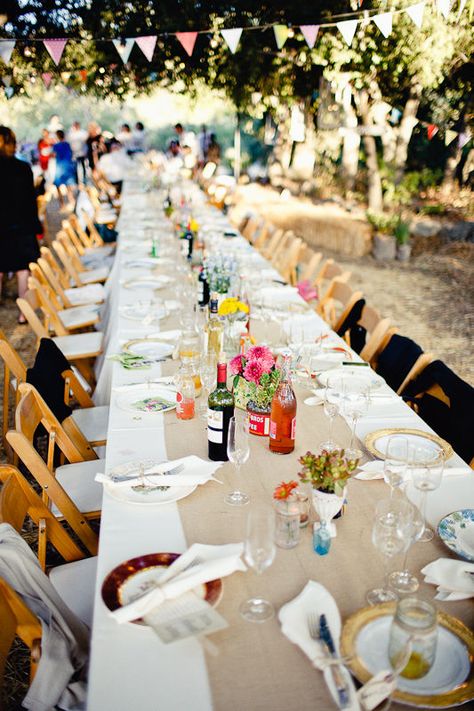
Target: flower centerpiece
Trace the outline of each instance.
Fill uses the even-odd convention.
[[[303,467],[299,475],[301,482],[310,484],[312,488],[312,495],[313,505],[321,521],[327,523],[331,536],[335,536],[335,526],[329,522],[340,512],[346,496],[346,485],[358,465],[358,459],[346,459],[344,450],[330,450],[323,449],[320,453],[315,455],[309,451],[298,460]]]
[[[280,380],[281,374],[274,357],[269,348],[265,346],[251,346],[245,355],[239,354],[230,360],[229,369],[234,376],[233,380],[235,404],[242,409],[247,409],[249,416],[249,430],[253,435],[268,436],[270,412],[272,399]]]
[[[225,349],[228,356],[234,355],[239,351],[240,343],[240,334],[247,329],[249,309],[248,305],[240,301],[235,297],[228,297],[222,301],[218,308],[218,312],[220,316],[224,317],[225,321],[225,335],[224,339]]]

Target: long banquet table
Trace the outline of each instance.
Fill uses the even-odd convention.
[[[104,490],[92,637],[88,701],[88,711],[192,709],[196,711],[243,709],[252,710],[329,709],[334,707],[321,673],[315,670],[303,653],[282,634],[277,616],[263,624],[249,624],[239,617],[238,604],[256,592],[272,601],[277,609],[300,593],[309,578],[323,584],[336,599],[343,620],[365,604],[365,592],[381,582],[381,561],[371,542],[371,526],[375,502],[389,493],[383,481],[350,481],[347,512],[337,523],[337,533],[328,556],[320,557],[313,552],[311,526],[303,530],[299,547],[289,550],[278,549],[274,564],[262,575],[237,573],[225,579],[223,597],[217,608],[230,625],[210,638],[219,651],[216,656],[205,653],[197,640],[185,640],[165,646],[149,628],[133,624],[118,625],[109,615],[100,595],[104,578],[117,565],[138,555],[156,552],[181,552],[194,542],[221,544],[243,540],[247,508],[231,508],[222,501],[225,490],[233,484],[233,466],[227,462],[218,472],[226,487],[210,482],[179,502],[160,506],[139,506],[118,501]],[[207,458],[207,436],[204,420],[179,421],[174,411],[136,418],[117,407],[118,386],[175,372],[177,362],[157,364],[147,371],[127,371],[117,362],[103,360],[95,399],[99,405],[110,400],[110,418],[106,454],[106,469],[136,458],[172,459],[190,454]],[[152,292],[125,289],[122,282],[138,273],[125,265],[132,257],[146,254],[135,223],[138,215],[154,218],[157,224],[166,223],[160,209],[132,183],[125,187],[119,227],[120,239],[114,268],[108,285],[109,299],[103,317],[109,354],[117,352],[124,340],[178,327],[177,313],[152,326],[135,325],[121,314],[122,307],[138,298],[151,298]],[[243,470],[245,488],[254,503],[270,503],[274,487],[282,481],[297,478],[298,457],[327,437],[327,421],[321,407],[309,407],[302,402],[309,392],[296,388],[298,403],[295,452],[285,457],[270,454],[266,438],[251,437],[251,455]],[[474,506],[474,484],[466,466],[465,475],[446,475],[439,490],[429,495],[428,518],[434,525],[441,516],[460,507]],[[430,429],[397,397],[384,416],[365,417],[358,426],[358,434],[392,425]],[[436,537],[433,542],[415,545],[410,551],[410,567],[415,572],[437,557],[451,555]],[[438,607],[468,623],[472,612],[471,601],[438,603]],[[224,226],[224,217],[201,201],[196,208],[201,222]],[[266,266],[240,236],[230,241],[253,259],[256,269]],[[337,418],[334,435],[342,442],[348,442],[349,428],[341,418]],[[179,285],[160,292],[165,299],[179,299]],[[432,599],[435,588],[421,583],[420,591]],[[464,465],[456,455],[448,461],[448,468]],[[254,321],[251,328],[258,334],[261,323]],[[231,242],[221,240],[225,250]],[[172,273],[165,263],[162,271]]]

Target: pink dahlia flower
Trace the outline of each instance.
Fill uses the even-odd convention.
[[[243,371],[243,376],[247,381],[252,382],[258,385],[261,377],[265,371],[261,363],[255,360],[251,360],[253,361],[248,361]]]
[[[254,346],[249,348],[247,354],[247,362],[252,362],[257,361],[262,367],[264,372],[269,373],[275,363],[275,360],[269,348],[265,346]]]
[[[232,375],[241,375],[243,371],[243,356],[240,354],[230,360],[229,365],[229,369]]]

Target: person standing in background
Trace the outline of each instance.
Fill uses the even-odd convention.
[[[77,184],[76,174],[76,170],[73,158],[71,147],[65,139],[65,134],[63,130],[58,130],[56,134],[58,141],[53,148],[54,153],[56,157],[56,167],[54,183],[58,190],[58,196],[61,208],[65,207],[63,195],[61,190],[62,186],[66,187],[67,194],[69,198],[69,203],[73,203],[74,197],[72,186]]]
[[[147,148],[147,137],[146,132],[144,126],[142,122],[137,122],[132,133],[132,138],[129,147],[129,153],[142,153],[146,152]]]
[[[33,176],[30,166],[25,162],[15,158],[16,140],[15,134],[7,126],[0,126],[0,212],[1,218],[0,241],[0,296],[4,273],[15,272],[17,276],[18,294],[21,298],[26,294],[29,272],[28,267],[29,263],[38,259],[40,253],[36,236],[42,233],[43,229],[38,218],[36,198],[33,182]],[[26,323],[24,316],[20,314],[17,322]]]
[[[220,145],[217,141],[215,133],[210,133],[210,140],[208,145],[207,156],[207,161],[215,163],[217,166],[220,162],[221,154],[221,149]]]
[[[201,132],[197,135],[198,151],[198,163],[199,167],[203,167],[207,160],[207,153],[211,135],[207,130],[206,126],[202,124]]]
[[[103,178],[115,188],[119,196],[121,192],[123,181],[133,165],[131,160],[120,143],[114,139],[110,144],[108,153],[101,156],[98,162],[95,174],[97,178]]]
[[[51,157],[53,141],[50,136],[48,129],[44,128],[42,131],[42,136],[38,142],[39,162],[40,167],[44,175],[46,175],[48,168],[50,157]]]
[[[77,178],[79,183],[86,184],[86,165],[88,132],[84,129],[82,129],[79,121],[74,121],[69,132],[67,137],[69,142],[76,165]]]
[[[101,155],[105,154],[107,152],[104,140],[103,139],[100,126],[94,122],[88,124],[88,137],[86,141],[87,147],[87,156],[90,169],[93,171]]]
[[[131,145],[132,139],[132,133],[129,124],[123,123],[116,137],[117,139],[123,147],[125,151],[128,151]]]

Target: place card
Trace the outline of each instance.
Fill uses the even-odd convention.
[[[219,630],[225,629],[228,625],[227,621],[208,603],[193,592],[189,591],[175,599],[166,601],[143,617],[144,622],[153,629],[163,643],[168,644],[190,637],[198,637],[202,635],[208,635]]]

